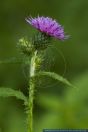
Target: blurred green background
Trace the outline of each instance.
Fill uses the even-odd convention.
[[[71,36],[69,40],[62,42],[55,40],[53,43],[53,48],[46,51],[44,67],[46,68],[44,70],[53,71],[65,77],[77,87],[77,89],[67,87],[62,84],[48,78],[43,78],[39,79],[39,83],[36,85],[36,89],[34,105],[34,128],[36,132],[42,132],[43,128],[73,128],[88,128],[88,0],[1,0],[0,3],[0,60],[13,59],[16,57],[20,59],[21,55],[17,49],[17,45],[18,39],[25,36],[30,37],[35,33],[35,29],[29,26],[25,21],[25,17],[30,16],[36,17],[38,15],[49,16],[58,20],[64,27],[66,32]],[[15,98],[0,98],[0,132],[26,132],[26,119],[25,108],[22,101],[18,100]],[[0,87],[10,87],[14,89],[19,89],[24,92],[25,95],[28,96],[27,91],[28,82],[26,73],[27,67],[22,64],[16,63],[9,63],[7,64],[0,64]]]

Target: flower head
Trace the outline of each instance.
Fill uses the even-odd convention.
[[[36,18],[27,18],[26,21],[31,25],[40,31],[40,32],[44,33],[48,36],[54,37],[60,40],[63,40],[67,38],[67,36],[65,34],[64,29],[57,21],[52,19],[53,18],[46,17],[42,17],[44,16],[40,17],[39,16]]]

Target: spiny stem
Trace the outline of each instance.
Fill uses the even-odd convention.
[[[30,70],[30,74],[29,87],[29,100],[28,105],[29,103],[28,107],[29,109],[28,116],[28,132],[33,132],[33,101],[34,97],[35,85],[34,79],[36,68],[36,61],[37,55],[37,51],[35,51],[31,59]]]

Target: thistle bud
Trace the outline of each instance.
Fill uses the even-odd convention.
[[[21,38],[19,41],[18,45],[20,49],[24,54],[29,55],[33,52],[33,48],[34,50],[32,43],[31,45],[31,41],[30,43],[26,38]]]

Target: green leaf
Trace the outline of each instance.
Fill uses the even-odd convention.
[[[36,74],[36,76],[47,76],[52,78],[65,84],[71,87],[74,87],[68,80],[57,74],[53,72],[38,72],[40,73]]]
[[[13,57],[8,59],[2,60],[0,60],[0,64],[13,64],[18,63],[18,64],[22,63],[23,59],[21,58],[20,58]]]
[[[27,104],[27,99],[25,95],[20,91],[15,90],[10,88],[5,88],[1,87],[0,90],[0,97],[11,97],[12,96],[18,98],[16,99],[20,99],[24,101],[25,105]]]

